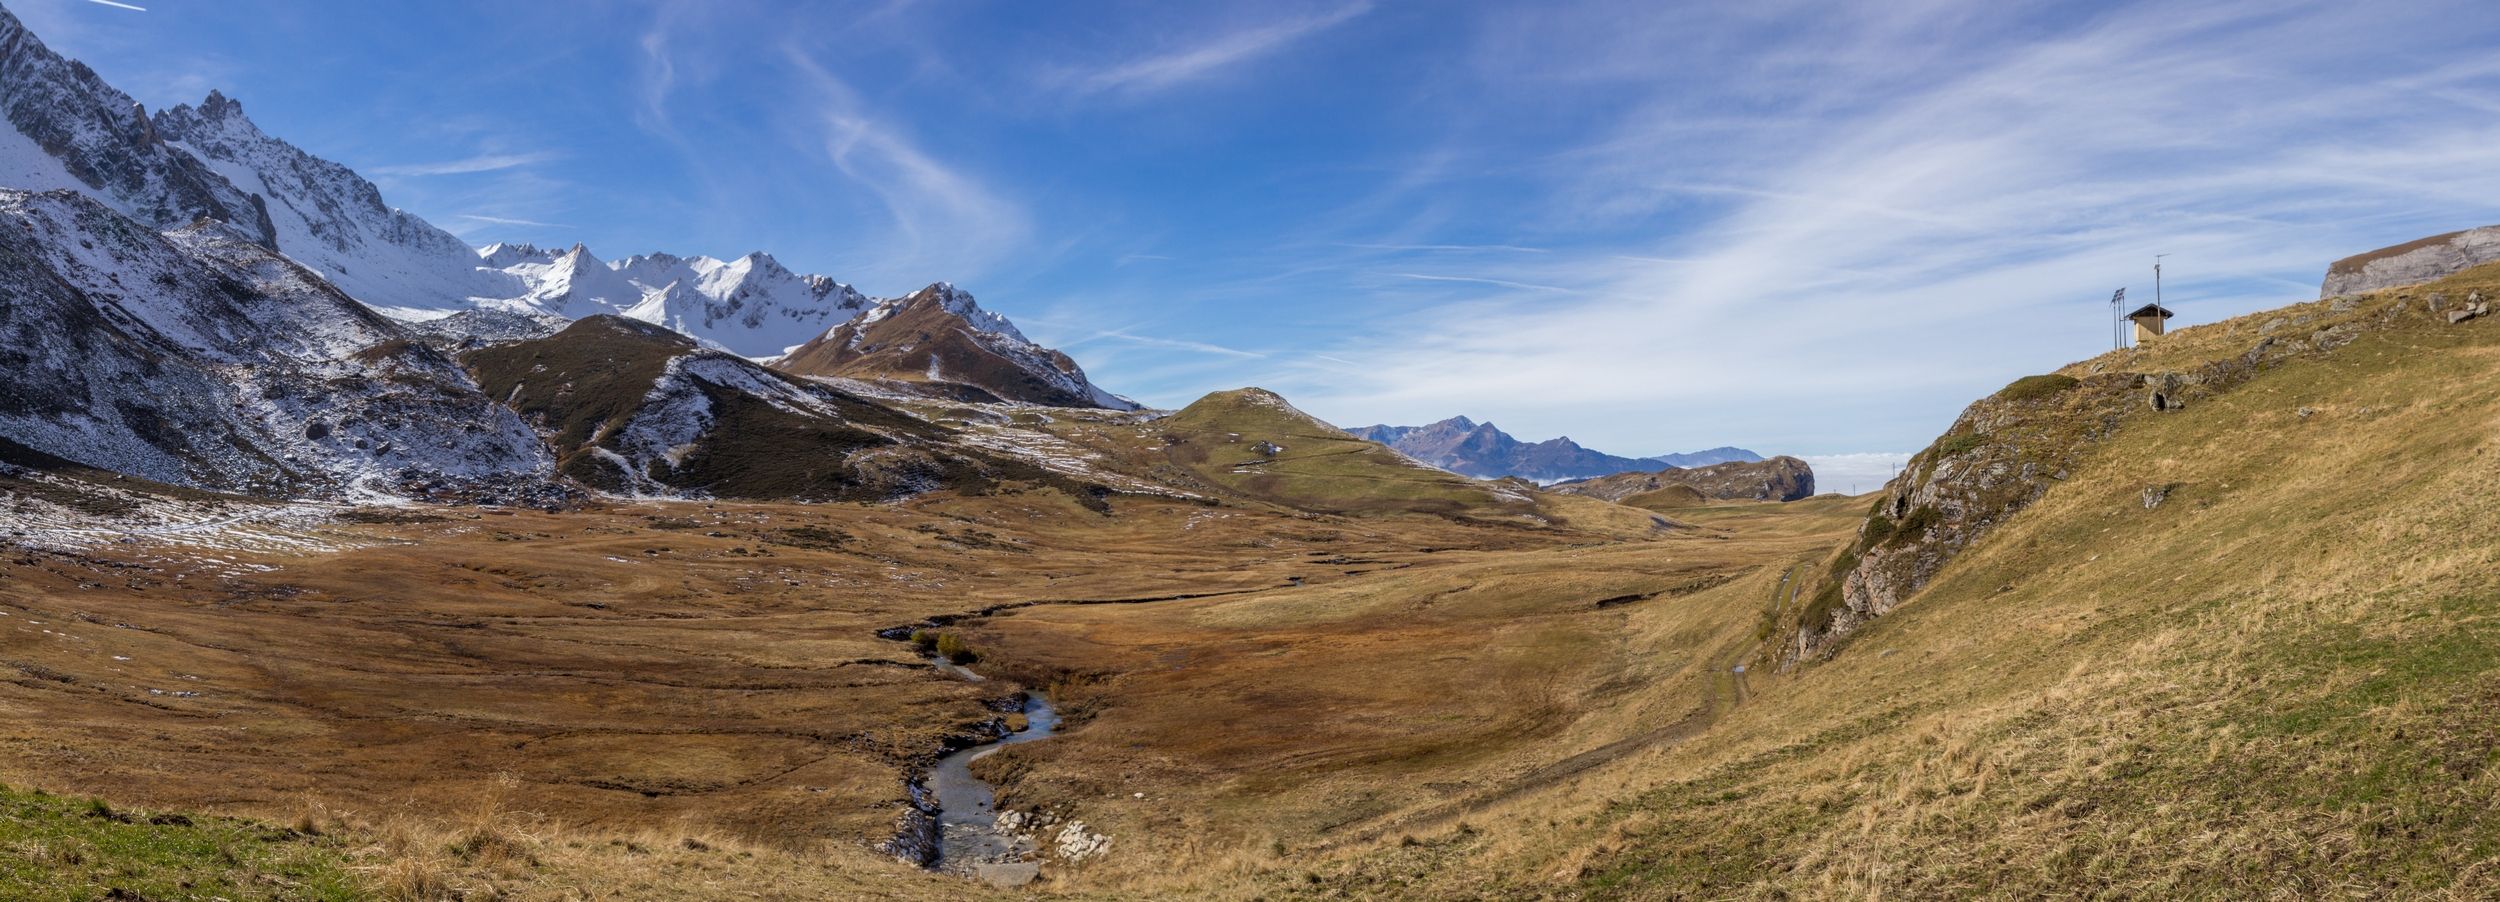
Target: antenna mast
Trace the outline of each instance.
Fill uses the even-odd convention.
[[[2162,259],[2171,254],[2156,254],[2154,269],[2156,277],[2156,312],[2155,321],[2157,330],[2166,334],[2166,317],[2161,315],[2167,312],[2163,305],[2162,288]]]

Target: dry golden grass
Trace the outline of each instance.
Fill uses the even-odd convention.
[[[756,887],[778,899],[877,893],[944,895],[962,889],[868,850],[894,833],[906,773],[996,715],[985,706],[1014,683],[967,684],[933,674],[907,644],[876,638],[877,629],[999,605],[1267,592],[1302,577],[1305,592],[1383,577],[1380,566],[1315,561],[1481,554],[1658,539],[1646,514],[1562,501],[1573,526],[1492,525],[1436,516],[1348,518],[1122,497],[1104,516],[1052,491],[979,498],[935,497],[908,505],[613,504],[563,514],[449,510],[427,517],[360,517],[332,528],[350,547],[320,554],[116,545],[77,555],[19,550],[0,563],[0,713],[1,777],[171,809],[246,815],[352,840],[359,875],[394,896],[556,898],[580,890],[602,898],[711,897],[703,888]],[[1148,612],[1152,605],[1026,608],[1000,621],[1051,610]],[[987,646],[984,621],[964,632],[1010,671],[1017,655]],[[1126,841],[1143,853],[1165,848],[1142,834]]]
[[[2274,335],[2304,335],[2345,320],[2378,327],[2329,356],[2290,362],[2194,407],[2132,422],[2054,490],[1951,565],[1914,601],[1855,636],[1834,659],[1752,682],[1752,699],[1689,741],[1628,763],[1587,787],[1558,789],[1480,823],[1490,835],[1363,850],[1309,881],[1273,874],[1268,893],[1616,898],[2283,897],[2487,898],[2499,889],[2500,819],[2490,804],[2500,780],[2500,551],[2490,531],[2500,520],[2500,330],[2482,320],[2453,327],[2422,314],[2428,292],[2500,294],[2500,272],[2476,272],[2442,286],[2387,293],[2343,312],[2324,302],[2174,334],[2149,352],[2078,364],[2174,371],[2247,348],[2279,316]],[[2167,502],[2146,510],[2142,488],[2175,484]]]
[[[1792,505],[1728,504],[1687,512],[1713,525],[1680,530],[1661,540],[1556,549],[1407,553],[1311,560],[1305,574],[1360,570],[1359,576],[1292,589],[1139,607],[1047,607],[1015,611],[966,628],[992,668],[1054,690],[1075,729],[1053,742],[1012,747],[982,762],[1013,779],[1008,804],[1082,811],[1088,823],[1119,838],[1128,853],[1089,869],[1080,885],[1210,892],[1201,866],[1175,872],[1168,862],[1228,862],[1222,869],[1247,873],[1415,833],[1445,832],[1501,809],[1508,801],[1690,736],[1737,698],[1731,666],[1753,652],[1758,615],[1785,564],[1819,555],[1846,536],[1862,503],[1821,499]]]
[[[2371,329],[2332,355],[2290,361],[2179,412],[2142,415],[2085,456],[2068,479],[1946,568],[1922,595],[1853,636],[1835,657],[1784,675],[1739,674],[1798,600],[1797,585],[1855,531],[1866,499],[1678,506],[1667,516],[1583,499],[1544,497],[1465,514],[1409,505],[1375,517],[1295,513],[1277,502],[1325,483],[1213,482],[1226,504],[1116,498],[1107,516],[1051,491],[876,507],[671,504],[338,527],[361,543],[330,554],[206,553],[120,545],[87,557],[19,552],[0,565],[0,777],[167,808],[251,815],[327,839],[374,891],[398,898],[960,898],[983,892],[870,851],[893,830],[905,773],[994,715],[984,703],[1021,685],[1049,688],[1068,719],[1058,739],[1011,747],[979,763],[1009,807],[1059,811],[1113,837],[1112,856],[1048,870],[1039,892],[1088,897],[1784,898],[2489,896],[2500,846],[2500,547],[2500,323],[2447,326],[2420,313],[2427,288],[2180,331],[2151,349],[2074,367],[2167,372],[2348,321]],[[998,681],[944,680],[876,629],[987,610],[945,625]],[[1051,428],[1130,467],[1181,466],[1143,426],[1081,417]],[[2500,296],[2500,270],[2438,288]],[[2159,508],[2143,507],[2145,485],[2173,487]]]

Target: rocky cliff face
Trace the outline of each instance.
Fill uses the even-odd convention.
[[[2469,230],[2438,235],[2380,249],[2336,261],[2329,268],[2322,285],[2321,298],[2430,282],[2478,265],[2500,259],[2500,226],[2488,226]]]
[[[0,9],[0,114],[8,127],[0,130],[0,187],[36,190],[70,189],[89,194],[128,216],[154,228],[175,228],[205,217],[223,221],[252,241],[275,246],[278,234],[260,200],[234,186],[199,159],[165,141],[146,112],[132,98],[107,84],[85,65],[56,55],[5,9]]]
[[[471,308],[470,297],[508,294],[510,281],[478,268],[475,253],[459,239],[416,216],[386,205],[377,187],[347,167],[312,155],[263,132],[245,116],[242,104],[213,91],[199,106],[181,105],[156,113],[151,120],[159,138],[202,162],[238,190],[254,198],[263,210],[277,249],[358,300],[399,319],[419,318]]]
[[[551,462],[538,440],[511,412],[487,398],[450,362],[302,268],[226,225],[207,223],[162,234],[78,192],[0,192],[0,343],[0,436],[61,458],[172,484],[267,496],[529,492],[550,476]]]
[[[1554,486],[1551,490],[1623,502],[1676,487],[1687,487],[1704,499],[1723,500],[1794,501],[1814,495],[1815,484],[1811,468],[1804,460],[1781,455],[1762,461],[1721,463],[1697,468],[1670,467],[1653,473],[1624,473]]]

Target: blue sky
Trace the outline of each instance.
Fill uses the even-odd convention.
[[[1926,444],[1971,397],[2105,348],[2109,290],[2149,297],[2151,255],[2169,252],[2169,296],[2190,324],[2307,298],[2331,258],[2500,216],[2500,10],[2485,2],[2303,3],[1401,3],[1325,0],[1216,4],[612,2],[370,3],[132,0],[144,13],[83,0],[12,0],[37,33],[154,107],[225,89],[267,130],[375,177],[389,199],[475,241],[585,242],[608,258],[653,250],[726,256],[756,249],[885,295],[948,279],[1075,357],[1105,386],[1168,407],[1217,388],[1263,384],[1336,423],[1420,422],[1463,413],[1531,439],[1563,434],[1613,453],[1642,454],[1728,443],[1810,455],[1905,451]]]

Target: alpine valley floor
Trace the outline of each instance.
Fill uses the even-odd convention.
[[[2484,897],[2500,886],[2494,593],[2500,320],[2457,315],[2459,300],[2500,295],[2500,266],[2434,284],[2308,303],[2175,333],[2156,347],[2084,361],[1983,399],[1884,496],[1738,504],[1662,496],[1655,510],[1456,479],[1313,424],[1264,392],[1220,394],[1171,416],[1031,416],[1024,439],[1189,491],[1094,494],[1019,482],[886,504],[589,501],[558,512],[444,505],[367,508],[277,505],[148,486],[17,450],[2,477],[22,524],[0,578],[2,896],[280,898],[963,898],[1010,892],[924,870],[885,852],[908,820],[906,780],[946,749],[987,738],[1016,690],[1046,690],[1065,718],[1052,740],[1010,746],[974,764],[1007,810],[1084,823],[1101,854],[1046,859],[1032,893],[1135,898],[1746,898],[1999,895]],[[1898,610],[1867,602],[1865,569],[1901,559],[1926,562]],[[988,683],[951,679],[901,636],[915,630],[976,657]],[[166,521],[107,542],[56,521],[138,516]]]
[[[1108,853],[1046,868],[1037,890],[1156,893],[1254,887],[1283,865],[1455,825],[1509,795],[1691,733],[1735,699],[1728,670],[1757,644],[1758,577],[1844,540],[1859,506],[1830,499],[1654,514],[1567,496],[1537,497],[1538,523],[1414,513],[1316,514],[1259,504],[1116,496],[1104,510],[1054,490],[876,504],[596,503],[557,513],[508,508],[288,506],[258,518],[250,501],[172,497],[151,503],[200,506],[193,528],[133,531],[119,542],[20,544],[0,565],[1,781],[141,812],[133,829],[180,830],[144,818],[238,816],[277,832],[281,849],[329,861],[354,894],[527,898],[714,898],[731,886],[781,899],[865,894],[956,898],[981,888],[884,855],[907,808],[905,779],[949,747],[981,740],[1000,696],[1047,687],[1068,717],[1060,736],[984,759],[1006,809],[1055,812],[1110,838]],[[66,823],[8,822],[35,873],[0,871],[4,894],[81,898],[118,886],[152,897],[240,868],[237,897],[293,898],[311,884],[267,883],[255,858],[219,855],[150,869],[87,828],[128,825],[75,812]],[[989,684],[949,679],[882,629],[936,619],[980,656]],[[126,498],[131,483],[65,466],[13,487],[29,496]]]

